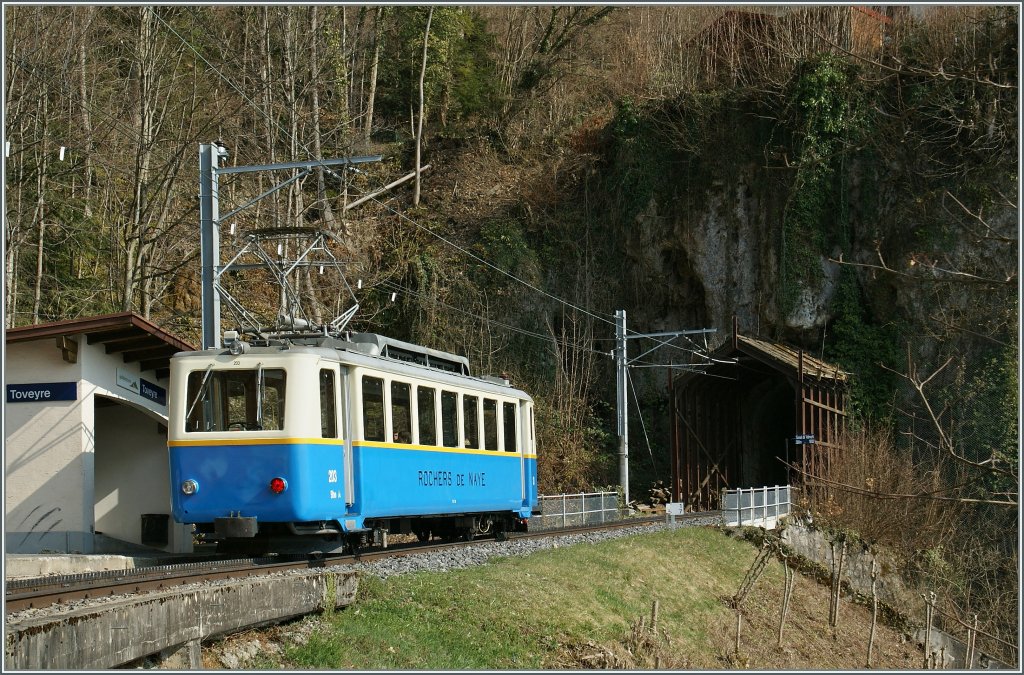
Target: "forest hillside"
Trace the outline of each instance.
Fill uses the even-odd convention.
[[[260,227],[313,227],[330,231],[361,308],[349,326],[467,355],[477,373],[505,373],[537,399],[542,492],[589,489],[616,483],[613,313],[624,308],[633,331],[715,328],[710,343],[652,353],[647,370],[635,370],[635,489],[667,472],[665,365],[722,343],[735,317],[741,330],[798,346],[849,371],[863,457],[890,456],[907,474],[883,493],[849,466],[832,516],[849,527],[869,527],[846,498],[907,505],[876,537],[899,539],[922,575],[945,582],[958,612],[984,611],[991,632],[1016,636],[1019,316],[1019,8],[1015,6],[615,6],[4,6],[4,303],[5,327],[129,310],[199,344],[198,155],[200,143],[223,143],[229,167],[376,155],[383,158],[347,170],[238,174],[220,184],[221,214],[247,204],[221,238],[225,249]],[[317,316],[334,316],[338,294],[309,282],[307,296]],[[415,170],[418,161],[430,170],[350,210],[348,204]],[[254,290],[251,299],[273,315],[278,297]],[[897,537],[912,521],[919,538]],[[272,186],[291,179],[287,186],[253,203]]]

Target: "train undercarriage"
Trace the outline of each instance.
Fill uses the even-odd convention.
[[[508,512],[365,519],[365,529],[346,533],[338,521],[326,521],[295,523],[257,523],[255,518],[234,517],[217,519],[215,523],[198,525],[196,531],[206,542],[217,543],[217,553],[255,555],[276,554],[323,554],[356,553],[362,549],[373,547],[387,548],[396,535],[414,535],[419,542],[427,542],[435,538],[445,542],[469,541],[479,537],[494,537],[500,541],[505,539],[508,532],[527,530],[526,520]]]

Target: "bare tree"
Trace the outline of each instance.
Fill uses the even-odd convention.
[[[428,11],[424,34],[422,60],[419,81],[419,106],[418,125],[416,135],[415,166],[416,175],[413,201],[413,205],[419,205],[421,192],[420,183],[421,152],[424,112],[424,83],[426,72],[430,30],[430,26],[433,15],[433,5]]]

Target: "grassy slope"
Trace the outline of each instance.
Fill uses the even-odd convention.
[[[781,563],[771,563],[745,602],[740,655],[734,656],[736,615],[724,603],[738,588],[757,551],[748,543],[726,537],[714,529],[689,528],[537,553],[527,558],[504,558],[481,567],[441,574],[425,573],[395,577],[386,582],[364,577],[357,605],[324,617],[305,645],[289,645],[276,657],[263,656],[247,667],[318,669],[507,669],[611,667],[622,668],[668,668],[847,669],[864,667],[871,612],[843,600],[838,629],[828,628],[828,590],[798,575],[782,648],[775,647],[783,578]],[[920,652],[889,628],[880,626],[875,642],[874,668],[919,668]],[[653,600],[659,600],[658,632],[648,630]]]

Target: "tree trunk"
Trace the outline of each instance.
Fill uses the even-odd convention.
[[[263,105],[264,139],[266,151],[269,152],[269,163],[275,163],[277,159],[275,137],[275,124],[273,82],[273,71],[271,41],[271,29],[269,11],[269,7],[264,7],[261,43],[263,53],[262,65]],[[277,191],[271,196],[272,212],[269,219],[273,225],[278,226],[281,220],[281,192]],[[261,193],[263,189],[263,176],[261,171],[259,175]]]
[[[311,101],[313,129],[313,148],[314,158],[318,160],[322,159],[319,94],[321,77],[319,55],[319,48],[320,34],[318,5],[310,5],[311,36],[310,45]],[[317,199],[318,205],[322,211],[322,219],[329,230],[334,231],[336,223],[334,215],[327,195],[323,168],[319,166],[316,170],[317,182]]]
[[[36,202],[33,219],[38,231],[36,254],[36,270],[35,285],[33,291],[32,324],[38,324],[40,320],[40,312],[43,281],[46,225],[45,220],[45,212],[46,204],[45,195],[47,182],[46,177],[48,162],[47,124],[48,120],[48,87],[44,85],[39,89],[38,106],[40,116],[36,119],[39,130],[38,136],[41,140],[38,150],[38,172],[36,186],[37,191]]]
[[[363,132],[364,142],[369,145],[371,138],[377,82],[382,35],[383,15],[383,7],[378,6],[375,13],[374,22],[373,52],[369,78],[369,86]]]
[[[93,149],[93,132],[91,115],[88,104],[87,75],[87,42],[89,35],[88,29],[92,19],[94,9],[86,6],[84,24],[80,40],[78,54],[79,64],[79,100],[82,129],[84,139],[83,156],[83,182],[84,186],[83,205],[84,214],[87,220],[92,220],[92,215]]]
[[[136,127],[136,159],[131,217],[124,236],[126,254],[124,263],[121,308],[124,312],[133,311],[136,292],[145,273],[145,234],[148,205],[147,187],[149,183],[156,124],[155,119],[156,113],[154,100],[156,72],[156,61],[154,47],[154,17],[152,8],[146,7],[141,9],[141,17],[138,35],[136,60],[138,88]]]
[[[418,207],[420,201],[421,187],[420,173],[421,161],[421,151],[424,109],[424,85],[428,51],[430,26],[433,12],[433,5],[429,10],[425,29],[422,61],[419,82],[419,112],[418,127],[416,133],[415,168],[416,173],[413,204]]]

